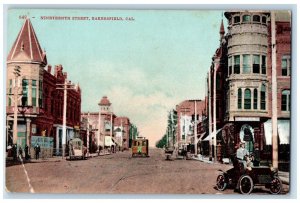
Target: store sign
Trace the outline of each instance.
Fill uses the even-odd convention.
[[[235,121],[260,121],[259,117],[235,117]]]
[[[32,136],[31,139],[31,146],[33,147],[37,145],[38,143],[40,147],[43,148],[53,148],[53,138],[51,137],[36,136]]]

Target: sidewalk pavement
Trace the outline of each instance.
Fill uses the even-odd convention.
[[[204,156],[200,155],[198,155],[198,157],[193,156],[192,159],[195,160],[211,164],[218,164],[222,165],[222,163],[211,161],[210,162],[209,157]],[[278,170],[278,175],[283,184],[285,184],[289,185],[289,172],[279,171]],[[229,162],[227,163],[226,161],[226,164],[230,164]]]

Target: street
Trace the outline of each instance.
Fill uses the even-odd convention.
[[[150,149],[150,157],[136,158],[131,158],[131,150],[103,156],[98,156],[84,160],[73,160],[75,161],[64,160],[60,157],[51,158],[43,160],[33,160],[24,164],[25,168],[20,164],[13,165],[7,162],[6,171],[6,190],[12,192],[18,192],[29,193],[30,191],[36,193],[69,193],[74,194],[78,193],[85,194],[179,194],[240,194],[232,189],[227,189],[221,192],[215,189],[215,184],[218,173],[218,169],[226,170],[232,167],[230,165],[220,164],[210,164],[194,160],[180,160],[166,161],[163,150],[159,149]],[[261,187],[256,187],[251,194],[270,194],[268,189]],[[283,193],[287,193],[288,185],[283,184]]]

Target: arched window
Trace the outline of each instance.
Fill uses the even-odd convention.
[[[242,91],[240,87],[238,90],[238,109],[241,109],[242,107]]]
[[[255,109],[257,109],[257,89],[254,89],[254,94],[253,107]]]
[[[240,16],[235,16],[234,19],[234,23],[240,23]]]
[[[258,15],[254,15],[253,18],[253,22],[260,22],[260,16]]]
[[[244,93],[244,109],[251,109],[251,93],[250,89],[246,89]]]
[[[249,152],[249,153],[253,152],[254,148],[255,139],[254,134],[254,130],[250,125],[246,124],[245,124],[241,127],[240,134],[240,140],[244,142],[245,142],[245,147]]]
[[[266,86],[263,84],[261,87],[261,104],[260,107],[261,105],[261,110],[265,110],[266,108]]]
[[[281,104],[281,110],[284,111],[290,111],[291,107],[290,109],[290,99],[291,101],[290,94],[290,90],[284,90],[282,91]]]
[[[243,23],[247,23],[251,21],[251,19],[250,15],[243,15],[243,19],[242,17]]]

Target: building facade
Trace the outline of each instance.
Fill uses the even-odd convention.
[[[228,21],[228,32],[213,58],[213,62],[214,68],[210,68],[210,81],[208,85],[210,100],[209,105],[212,109],[209,116],[214,129],[210,129],[210,133],[220,129],[220,133],[217,137],[218,142],[222,144],[222,157],[228,157],[235,152],[236,146],[240,141],[244,141],[249,152],[253,152],[256,145],[262,152],[262,157],[267,159],[271,156],[270,152],[272,131],[271,132],[272,104],[273,99],[277,100],[278,133],[280,146],[285,145],[284,149],[288,149],[289,139],[290,99],[290,77],[291,65],[290,61],[291,33],[290,14],[277,12],[275,22],[275,28],[271,28],[271,19],[270,12],[262,11],[233,11],[224,13]],[[272,98],[272,57],[271,30],[276,29],[276,45],[277,50],[276,54],[277,88],[277,98]],[[215,76],[221,73],[222,92],[218,92],[218,78]],[[217,68],[215,68],[218,61],[222,61]],[[224,100],[221,103],[217,104],[218,99]],[[214,120],[218,122],[214,126]],[[279,150],[280,153],[285,150]]]
[[[7,145],[17,144],[23,148],[27,145],[31,147],[31,140],[32,136],[41,136],[53,138],[53,147],[58,152],[60,148],[61,138],[58,128],[62,125],[63,97],[63,91],[57,89],[57,85],[63,82],[67,79],[67,74],[62,72],[63,69],[61,65],[57,66],[54,75],[51,72],[52,68],[49,64],[46,68],[47,62],[46,53],[42,50],[32,25],[30,19],[26,19],[7,57],[7,79],[6,83],[7,91],[6,104],[7,126]],[[78,84],[73,90],[68,90],[67,120],[67,126],[69,126],[69,134],[75,135],[80,125],[81,91]],[[13,130],[14,120],[14,113],[17,113],[17,130]],[[17,136],[14,138],[13,131],[17,132]],[[20,73],[14,74],[18,68]],[[52,156],[52,152],[46,156]]]

